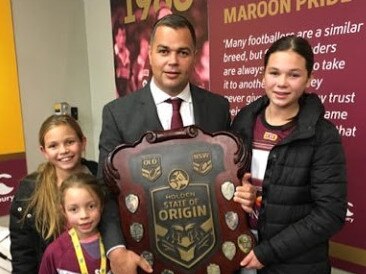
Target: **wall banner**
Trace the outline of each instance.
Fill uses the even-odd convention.
[[[152,25],[158,17],[170,12],[182,13],[188,17],[196,28],[202,60],[201,65],[197,64],[195,83],[227,97],[231,104],[231,113],[233,118],[242,107],[262,96],[263,59],[266,49],[276,40],[285,35],[296,34],[308,39],[313,47],[315,55],[314,78],[308,91],[319,95],[326,108],[325,116],[335,124],[342,138],[346,153],[348,181],[348,208],[346,224],[342,230],[332,238],[330,252],[334,266],[357,273],[366,273],[366,221],[363,217],[366,213],[366,200],[362,197],[365,187],[361,178],[365,178],[365,151],[362,140],[366,138],[365,131],[361,126],[366,115],[366,95],[362,94],[363,87],[364,47],[366,43],[365,20],[366,1],[358,0],[272,0],[266,1],[244,0],[207,1],[189,0],[160,0],[149,1],[127,0],[110,0],[111,3],[117,96],[123,96],[146,84],[151,75],[146,52]],[[120,30],[119,37],[116,25],[124,25],[125,30]],[[120,43],[127,51],[118,50],[117,39]]]
[[[334,266],[358,273],[366,273],[366,222],[365,218],[366,202],[364,195],[366,186],[361,178],[366,178],[364,140],[366,136],[365,130],[361,127],[366,116],[366,96],[364,92],[364,46],[366,42],[365,19],[366,1],[356,0],[330,0],[322,1],[294,0],[244,1],[227,0],[225,1],[209,1],[208,8],[211,52],[216,53],[210,55],[211,72],[211,89],[221,92],[231,102],[231,113],[234,117],[241,108],[256,99],[264,93],[261,83],[263,72],[263,60],[266,49],[277,39],[288,34],[296,34],[308,39],[313,47],[315,55],[314,78],[308,91],[317,93],[326,107],[325,117],[331,120],[336,126],[342,138],[346,153],[348,181],[348,211],[345,227],[332,239],[330,252]]]

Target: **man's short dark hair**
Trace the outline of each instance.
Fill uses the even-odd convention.
[[[187,28],[190,32],[192,39],[194,47],[195,49],[196,47],[196,36],[195,31],[193,26],[189,21],[188,19],[181,15],[177,14],[169,14],[156,21],[153,27],[153,30],[151,35],[150,42],[151,44],[154,40],[157,27],[164,26],[169,27],[174,29]]]

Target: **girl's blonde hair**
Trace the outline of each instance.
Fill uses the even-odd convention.
[[[65,226],[64,218],[60,212],[60,205],[58,192],[56,171],[54,166],[49,161],[40,165],[37,171],[38,173],[36,183],[35,190],[31,196],[23,218],[23,222],[28,213],[32,213],[34,217],[36,230],[41,234],[44,239],[56,238],[64,230]],[[45,145],[45,136],[49,130],[62,125],[71,127],[75,132],[80,141],[84,141],[85,137],[77,121],[68,115],[52,115],[43,122],[39,131],[39,143],[43,148]]]

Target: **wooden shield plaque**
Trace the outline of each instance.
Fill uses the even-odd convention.
[[[149,132],[133,145],[122,144],[109,154],[105,167],[105,179],[110,189],[117,195],[122,229],[126,241],[127,248],[146,258],[152,265],[155,273],[171,274],[184,273],[233,273],[240,268],[239,262],[249,253],[255,243],[247,222],[247,216],[239,204],[233,201],[236,186],[240,185],[240,179],[247,168],[248,154],[240,140],[231,133],[223,132],[208,135],[194,125],[177,131]]]

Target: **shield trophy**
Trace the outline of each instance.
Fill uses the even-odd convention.
[[[148,132],[135,144],[120,144],[108,156],[104,170],[105,180],[111,191],[117,195],[122,231],[126,241],[127,248],[144,257],[152,266],[155,273],[170,274],[187,273],[233,273],[240,268],[240,262],[255,245],[255,239],[250,231],[246,214],[238,203],[232,201],[236,186],[241,184],[240,179],[248,167],[249,154],[239,138],[228,132],[206,133],[196,126],[189,126],[176,131]]]

